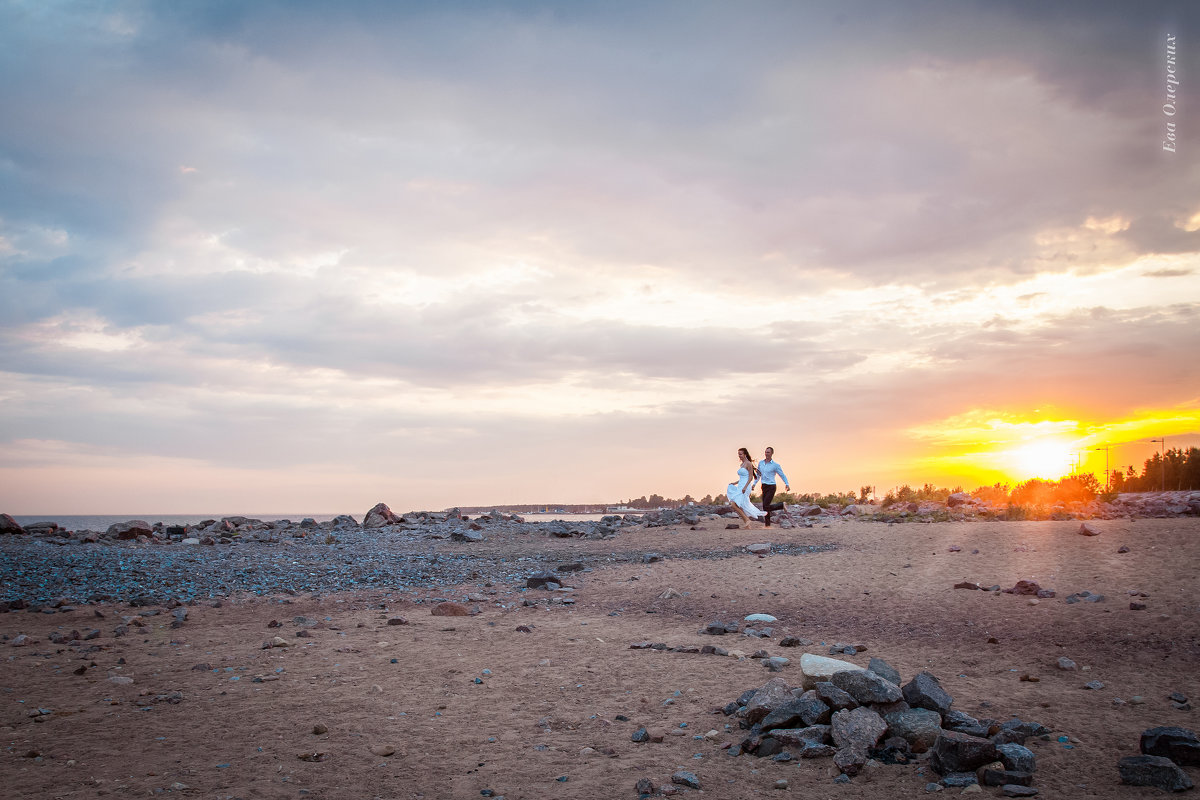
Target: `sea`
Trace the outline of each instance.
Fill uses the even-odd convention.
[[[238,516],[267,521],[287,520],[297,523],[308,517],[319,523],[330,520],[340,515],[336,513],[217,513],[211,514],[138,514],[104,515],[11,515],[22,526],[37,522],[53,522],[63,529],[74,531],[82,530],[105,531],[110,525],[135,519],[152,523],[161,522],[167,526],[181,526],[193,524],[206,520],[219,520],[225,517]],[[605,514],[531,513],[519,515],[528,522],[548,522],[553,520],[572,521],[597,521]],[[361,523],[362,513],[349,515]]]

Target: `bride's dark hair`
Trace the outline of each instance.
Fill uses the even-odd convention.
[[[757,469],[756,463],[753,458],[749,456],[749,452],[748,448],[743,447],[739,449],[739,454],[744,454],[746,459],[750,463],[751,475],[752,478],[756,478],[760,475]]]

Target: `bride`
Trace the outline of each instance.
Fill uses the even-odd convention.
[[[758,470],[753,460],[749,458],[748,450],[744,447],[737,450],[740,461],[737,482],[728,484],[727,491],[727,497],[745,524],[745,529],[750,527],[750,517],[761,519],[766,516],[766,512],[760,510],[750,502],[750,492],[758,481]]]

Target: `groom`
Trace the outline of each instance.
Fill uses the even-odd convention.
[[[773,460],[773,447],[766,447],[763,460],[758,463],[761,478],[762,508],[766,512],[765,523],[768,528],[771,523],[771,512],[784,509],[784,503],[772,503],[776,490],[776,476],[778,475],[784,482],[785,491],[790,491],[789,481],[781,466]]]

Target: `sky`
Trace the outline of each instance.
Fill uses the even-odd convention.
[[[75,2],[0,0],[0,511],[15,514],[296,511],[361,514],[379,501],[397,510],[514,503],[614,503],[645,495],[720,495],[737,470],[736,448],[773,448],[795,491],[835,492],[905,484],[973,487],[1106,468],[1138,467],[1160,447],[1200,447],[1200,5],[1188,2],[436,2]]]

